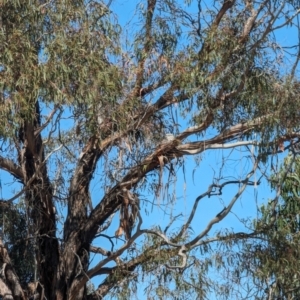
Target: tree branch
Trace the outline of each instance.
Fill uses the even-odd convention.
[[[180,231],[174,239],[175,240],[182,237],[185,233],[187,229],[190,225],[193,219],[197,209],[197,207],[200,201],[201,200],[206,197],[210,197],[214,195],[222,195],[222,189],[226,186],[232,184],[238,184],[245,183],[245,180],[235,180],[231,181],[227,181],[221,184],[214,184],[216,183],[211,184],[207,190],[207,191],[200,195],[195,199],[194,204],[189,217],[185,224],[182,227]],[[253,182],[255,183],[247,181],[246,184],[248,185],[252,185],[257,184],[259,183]],[[215,191],[216,188],[219,191]]]
[[[0,168],[8,172],[16,178],[22,181],[24,180],[23,173],[21,167],[20,167],[12,161],[10,159],[0,156]]]
[[[255,172],[257,168],[258,164],[258,162],[256,161],[252,171],[249,173],[243,182],[244,182],[236,194],[232,199],[228,206],[226,207],[211,220],[203,231],[196,237],[185,245],[188,248],[194,248],[194,247],[199,245],[199,240],[201,240],[204,236],[208,235],[207,234],[213,226],[215,224],[219,222],[226,217],[231,210],[233,206],[240,196],[244,191],[246,188],[248,184],[249,180]]]

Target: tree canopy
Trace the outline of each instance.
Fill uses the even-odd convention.
[[[287,289],[299,287],[280,279],[293,269],[281,269],[282,263],[269,264],[269,257],[292,264],[299,259],[294,250],[299,243],[296,237],[291,240],[291,234],[298,233],[298,170],[295,164],[298,156],[300,93],[299,74],[299,6],[297,1],[257,0],[188,1],[162,0],[137,0],[134,11],[127,9],[128,1],[110,1],[54,0],[50,1],[0,0],[0,174],[3,180],[0,213],[2,220],[0,294],[5,299],[100,299],[113,296],[128,299],[135,294],[145,293],[149,299],[186,299],[192,295],[204,300],[213,292],[226,297],[236,291],[241,299],[250,295],[245,285],[248,279],[258,298],[263,297],[265,280],[276,279],[276,286],[267,283],[268,290],[285,298]],[[237,218],[243,226],[243,231],[222,224],[234,209],[243,194],[259,211],[249,219]],[[193,174],[198,196],[190,198],[188,189],[182,204],[178,182]],[[267,184],[275,191],[268,203],[255,204],[258,198],[248,193],[250,187],[258,192],[262,184]],[[207,168],[203,167],[212,153],[216,153],[211,179],[206,178]],[[208,198],[212,203],[207,211],[201,210],[201,201]],[[198,221],[206,214],[211,219],[204,225]],[[229,271],[231,275],[219,282],[218,276]],[[165,214],[164,223],[157,220],[158,211]],[[279,162],[289,152],[285,164]],[[215,230],[215,225],[220,222],[221,229]],[[220,199],[215,208],[213,199]]]

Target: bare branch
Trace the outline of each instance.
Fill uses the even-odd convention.
[[[9,159],[5,158],[1,156],[0,157],[0,168],[8,172],[12,175],[18,179],[22,180],[22,181],[24,180],[23,175],[22,169],[12,161]]]
[[[104,248],[96,247],[91,245],[90,247],[90,251],[93,253],[96,253],[101,254],[105,256],[109,256],[111,252],[107,250],[102,249]]]
[[[284,22],[281,24],[273,28],[272,31],[274,31],[283,27],[289,24],[295,17],[299,15],[300,11],[300,9],[299,9],[291,16],[292,17],[286,18],[285,22]],[[278,15],[276,16],[275,17],[275,18],[279,16]]]
[[[252,145],[256,145],[260,144],[256,141],[242,141],[230,144],[225,144],[226,141],[242,135],[252,130],[256,127],[262,124],[262,122],[272,117],[274,114],[270,114],[263,117],[259,117],[250,122],[237,124],[225,130],[218,135],[211,139],[205,141],[201,141],[188,143],[182,145],[178,145],[176,148],[182,155],[186,154],[191,155],[197,154],[204,151],[208,149],[225,149],[232,148],[240,146]],[[198,132],[199,128],[197,127],[193,127],[188,129],[174,138],[180,140],[193,133]]]
[[[212,27],[217,27],[220,23],[223,17],[230,8],[235,4],[235,0],[224,0],[224,2],[215,19],[213,23]]]
[[[61,145],[51,151],[45,158],[43,162],[42,161],[43,166],[51,156],[56,152],[60,150],[63,146],[64,145]]]
[[[206,142],[201,142],[203,144],[198,149],[194,149],[190,150],[189,149],[195,146],[195,143],[200,144],[200,142],[191,143],[189,143],[182,145],[178,146],[177,149],[178,150],[183,154],[188,155],[194,155],[203,152],[204,150],[215,149],[228,149],[235,148],[240,146],[259,145],[259,143],[255,141],[244,141],[240,142],[224,144],[215,144],[209,145],[211,144],[206,144]]]
[[[226,186],[232,184],[238,184],[245,183],[245,180],[234,180],[230,181],[227,181],[221,184],[218,184],[214,183],[210,185],[206,192],[200,195],[195,199],[194,204],[189,217],[185,224],[182,227],[180,231],[174,239],[175,240],[184,235],[187,229],[190,225],[195,215],[197,208],[198,205],[200,201],[201,200],[206,197],[210,197],[214,195],[222,195],[222,189]],[[249,185],[259,184],[259,182],[251,182],[247,180],[246,184]]]
[[[248,184],[249,180],[255,172],[256,168],[257,170],[258,163],[257,161],[254,166],[252,171],[248,174],[244,181],[243,185],[241,186],[236,194],[232,199],[228,206],[226,207],[211,220],[208,224],[206,228],[196,237],[191,241],[186,244],[186,247],[189,248],[199,245],[199,240],[203,238],[210,230],[213,226],[215,224],[219,222],[226,217],[231,210],[233,206],[244,191],[246,188]]]
[[[182,245],[179,250],[178,255],[182,257],[182,264],[180,265],[172,266],[168,264],[166,264],[166,267],[169,269],[184,269],[186,267],[187,261],[187,256],[186,254],[187,250],[185,246],[186,245]]]
[[[236,0],[224,0],[224,2],[221,8],[218,12],[211,26],[211,31],[212,31],[216,30],[220,23],[222,19],[228,10],[234,5],[235,1]],[[211,50],[211,45],[204,42],[204,43],[199,53],[199,55],[200,57],[206,53],[209,53]]]
[[[245,41],[249,35],[253,27],[258,15],[265,6],[268,0],[264,0],[266,1],[262,2],[259,8],[260,9],[254,10],[251,2],[249,0],[247,4],[248,8],[250,8],[251,12],[251,15],[246,22],[244,26],[243,33],[240,39],[240,41],[241,43]]]
[[[259,44],[264,41],[267,35],[274,30],[272,27],[277,20],[277,19],[282,11],[284,7],[284,2],[283,2],[275,15],[271,14],[271,18],[268,23],[265,30],[261,36],[261,38],[256,41],[252,46],[251,48],[254,49],[256,49]]]
[[[139,220],[136,233],[121,247],[116,251],[110,254],[108,257],[101,261],[95,266],[86,272],[85,276],[79,276],[73,281],[72,286],[70,293],[71,297],[70,299],[73,299],[78,291],[83,287],[88,280],[88,278],[91,278],[97,275],[101,272],[102,267],[106,265],[109,262],[113,260],[118,261],[119,256],[133,244],[136,239],[144,233],[140,228],[142,223],[142,219],[140,215],[140,213],[138,216]]]
[[[166,227],[164,231],[164,234],[166,234],[168,230],[173,223],[178,217],[182,216],[182,214],[180,214],[176,216],[171,219],[169,223]]]

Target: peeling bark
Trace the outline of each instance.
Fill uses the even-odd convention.
[[[10,299],[10,296],[13,296],[13,299],[21,300],[25,300],[25,296],[24,295],[23,290],[19,282],[19,280],[11,264],[11,261],[7,250],[4,246],[2,241],[0,238],[0,258],[2,265],[3,281],[1,281],[2,290],[3,290],[2,296],[7,297],[7,299]]]
[[[14,299],[11,291],[1,278],[0,279],[0,294],[3,298],[3,300],[9,300]]]

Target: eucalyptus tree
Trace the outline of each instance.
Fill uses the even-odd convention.
[[[299,231],[300,227],[299,210],[299,173],[300,169],[298,148],[294,150],[285,160],[278,175],[273,177],[272,184],[273,186],[277,184],[280,177],[285,176],[286,178],[282,185],[280,198],[275,199],[277,205],[272,201],[261,207],[261,218],[255,222],[255,227],[259,229],[267,227],[262,235],[264,242],[259,245],[252,247],[254,259],[252,263],[256,266],[254,274],[261,280],[260,288],[264,287],[263,291],[266,296],[270,298],[287,299],[298,299],[300,294],[299,277]]]
[[[226,256],[230,259],[231,263],[226,266],[232,276],[229,276],[218,288],[219,292],[221,291],[233,281],[237,283],[229,292],[230,296],[239,295],[239,299],[247,299],[251,294],[252,298],[263,299],[298,299],[300,294],[299,277],[299,228],[300,224],[299,213],[299,153],[298,149],[293,149],[280,166],[277,172],[270,177],[270,181],[274,189],[279,182],[281,186],[281,193],[260,207],[258,216],[251,225],[252,229],[255,233],[250,240],[235,240],[236,243],[241,251],[229,251]],[[247,278],[248,283],[247,288],[243,279]],[[240,293],[243,288],[244,293]],[[281,184],[282,178],[285,178]]]
[[[207,250],[213,242],[226,242],[259,234],[259,229],[242,233],[212,233],[213,226],[227,216],[248,186],[260,184],[255,175],[266,176],[268,157],[298,143],[299,84],[297,75],[299,46],[278,38],[277,31],[292,30],[297,40],[299,6],[291,1],[261,0],[190,1],[150,0],[137,2],[135,13],[122,28],[119,24],[125,20],[120,1],[106,4],[101,1],[62,0],[58,1],[0,1],[0,72],[1,108],[0,128],[1,146],[0,169],[14,177],[15,185],[3,186],[5,193],[12,193],[20,185],[20,191],[1,201],[4,220],[7,204],[11,212],[16,205],[25,222],[26,236],[19,237],[27,242],[34,264],[28,288],[18,277],[20,260],[11,258],[13,239],[1,243],[1,262],[0,293],[6,299],[24,299],[33,295],[37,299],[100,299],[115,292],[120,297],[130,298],[137,288],[136,281],[144,280],[147,297],[185,297],[196,294],[200,298],[206,297],[212,282],[208,272],[212,260]],[[237,149],[248,164],[241,176],[226,173],[227,163],[225,159],[204,193],[192,200],[192,210],[183,217],[172,217],[170,209],[178,201],[172,185],[179,170],[185,167],[185,156],[195,156],[197,165],[200,153],[217,150]],[[194,221],[200,199],[221,195],[228,186],[235,193],[201,231]],[[166,228],[146,225],[156,217],[149,205],[149,197],[159,198],[167,195],[163,203],[157,205],[171,216]],[[98,276],[102,282],[87,295],[87,283]],[[92,192],[95,184],[98,192]]]

